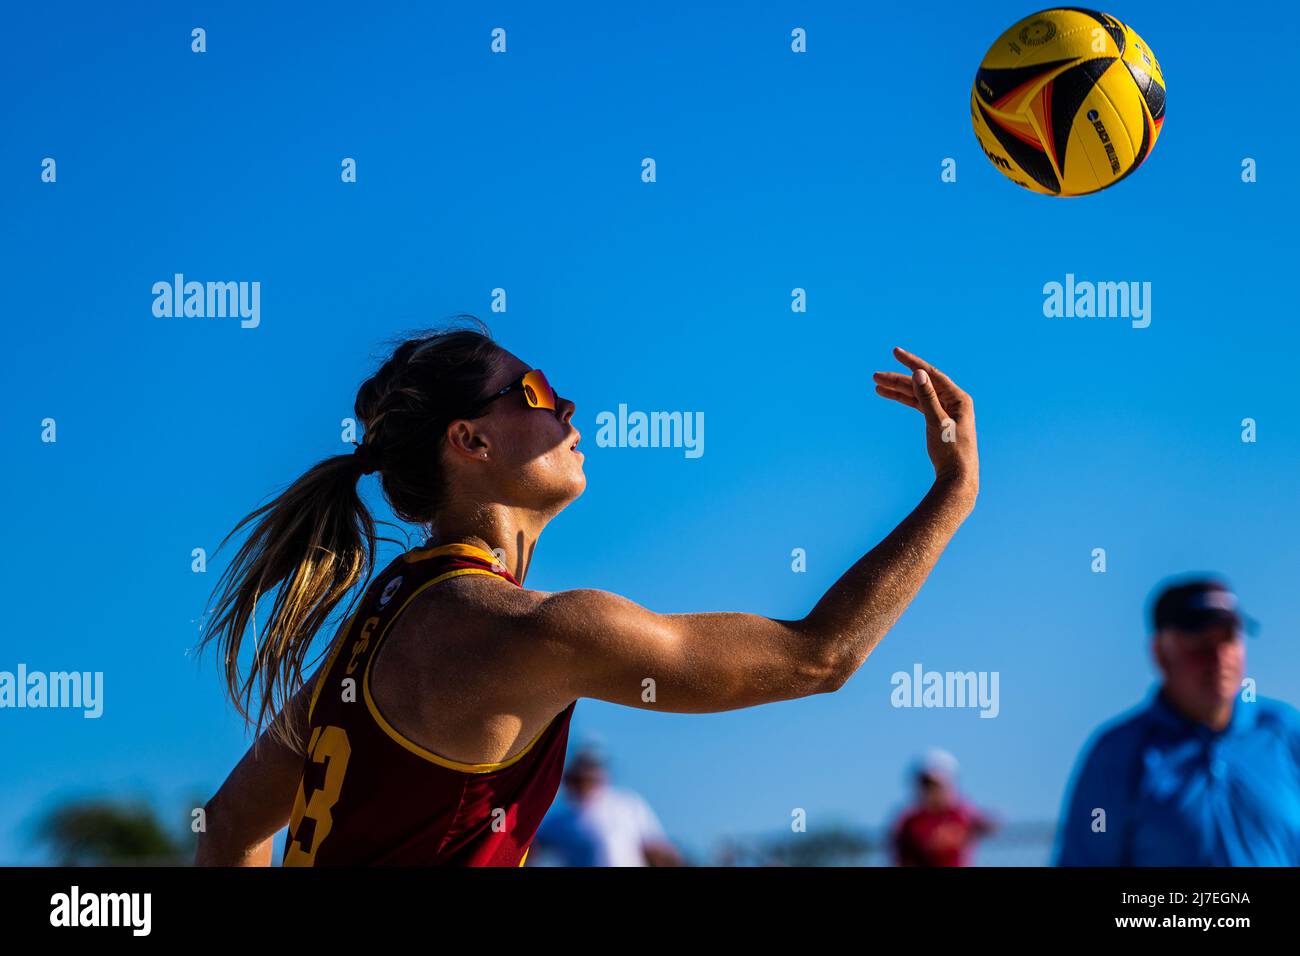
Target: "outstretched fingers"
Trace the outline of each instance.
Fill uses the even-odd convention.
[[[936,481],[946,481],[946,487],[960,492],[962,499],[972,503],[977,492],[979,469],[973,403],[969,396],[934,366],[904,349],[894,348],[894,357],[912,372],[910,376],[897,372],[876,372],[873,377],[877,394],[921,411],[926,419],[926,449],[935,470]]]
[[[877,384],[875,388],[876,393],[883,397],[900,403],[912,408],[920,410],[920,409],[913,391],[904,392]]]
[[[935,425],[941,424],[947,417],[941,400],[936,391],[933,381],[925,369],[919,368],[910,376],[894,372],[876,372],[873,376],[878,394],[921,411]]]
[[[917,409],[924,413],[931,424],[939,426],[952,417],[963,420],[970,414],[972,404],[969,396],[944,373],[932,364],[904,349],[896,347],[892,351],[898,361],[911,370],[911,374],[881,371],[873,374],[877,394]]]
[[[876,384],[899,391],[903,391],[909,394],[913,392],[911,375],[895,372],[875,372],[872,377]]]
[[[912,381],[919,408],[924,412],[929,423],[938,427],[949,418],[936,392],[933,380],[925,369],[916,369]]]
[[[933,378],[939,387],[949,390],[958,398],[965,400],[969,397],[951,378],[932,364],[900,347],[895,347],[892,352],[898,360],[914,372],[918,370],[925,370],[929,376]]]

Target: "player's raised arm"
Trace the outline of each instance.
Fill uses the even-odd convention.
[[[536,640],[542,667],[574,697],[586,696],[634,706],[677,712],[722,711],[834,691],[854,673],[912,600],[955,531],[972,510],[978,490],[978,459],[972,399],[939,370],[899,348],[894,354],[912,373],[876,373],[877,393],[922,412],[936,480],[915,510],[832,586],[806,617],[795,622],[742,613],[656,614],[620,596],[597,590],[566,591],[543,596],[524,623]]]

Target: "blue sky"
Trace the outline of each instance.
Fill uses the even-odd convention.
[[[142,795],[174,813],[217,786],[248,744],[208,661],[187,654],[225,553],[201,576],[190,572],[191,549],[213,549],[235,522],[322,457],[342,452],[338,427],[390,336],[470,311],[578,403],[589,490],[544,533],[528,583],[539,588],[605,587],[661,612],[738,610],[795,618],[916,504],[931,479],[918,417],[871,394],[870,377],[897,343],[937,362],[976,398],[984,468],[980,503],[911,609],[841,693],[724,715],[671,716],[580,702],[573,737],[600,736],[615,755],[618,780],[641,790],[682,842],[704,848],[724,834],[779,832],[802,806],[812,828],[835,821],[879,825],[904,799],[907,761],[932,744],[955,752],[971,797],[1014,821],[1054,819],[1078,748],[1098,724],[1139,701],[1153,685],[1142,610],[1153,585],[1170,574],[1208,568],[1228,575],[1263,628],[1247,664],[1263,695],[1300,702],[1294,575],[1300,561],[1294,402],[1296,216],[1289,58],[1256,55],[1264,22],[1274,51],[1295,43],[1300,15],[1277,3],[1236,18],[1172,3],[1127,3],[1103,8],[1131,24],[1158,54],[1169,88],[1168,120],[1151,159],[1117,188],[1081,200],[1052,200],[1013,187],[984,158],[969,127],[969,82],[989,42],[1033,7],[990,2],[921,8],[840,3],[659,6],[403,5],[384,12],[328,2],[298,17],[252,5],[134,4],[129,16],[89,3],[11,8],[0,41],[4,120],[0,213],[9,341],[4,351],[7,539],[0,561],[10,624],[0,634],[0,669],[104,671],[105,716],[58,711],[0,711],[8,772],[0,776],[0,861],[35,861],[26,828],[51,801],[82,794]],[[1001,714],[891,708],[891,673],[924,668],[1000,672]],[[704,412],[706,453],[595,447],[595,415],[618,407]],[[261,322],[153,317],[151,286],[179,272],[196,279],[261,281]],[[1043,317],[1042,286],[1065,278],[1152,282],[1153,323]],[[809,53],[790,53],[789,31],[807,29]],[[208,53],[189,52],[192,27],[207,28]],[[490,32],[508,30],[508,54],[489,54]],[[340,183],[342,157],[358,160],[358,183]],[[1258,160],[1259,182],[1241,183],[1242,157]],[[58,184],[39,181],[45,156],[58,160]],[[493,288],[508,290],[508,312],[489,313]],[[1094,547],[1107,548],[1108,573],[1090,573]],[[58,443],[40,442],[43,418],[58,420]],[[789,310],[793,288],[807,289],[807,314]],[[657,160],[657,183],[639,181],[644,156]],[[1258,442],[1239,440],[1244,417],[1258,420]],[[957,160],[957,183],[939,182],[944,157]],[[794,547],[807,549],[807,573],[790,572]],[[376,477],[363,490],[383,514]]]

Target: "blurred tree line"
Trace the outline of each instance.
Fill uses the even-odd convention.
[[[35,843],[49,852],[50,864],[64,866],[175,866],[192,864],[197,840],[190,827],[191,810],[187,808],[175,826],[164,824],[153,807],[143,800],[125,801],[103,798],[82,798],[58,804],[42,816],[35,825]],[[205,801],[201,798],[191,803],[190,808],[202,807]]]

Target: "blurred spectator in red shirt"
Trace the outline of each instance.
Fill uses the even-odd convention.
[[[996,829],[996,822],[963,799],[956,787],[957,761],[950,753],[938,749],[929,751],[917,764],[914,773],[917,790],[915,803],[901,814],[893,828],[892,839],[896,866],[942,867],[971,865],[971,855],[975,841]]]

